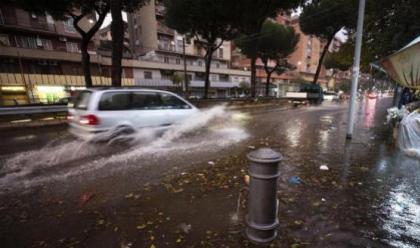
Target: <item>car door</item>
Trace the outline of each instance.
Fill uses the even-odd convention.
[[[165,113],[160,95],[156,92],[150,91],[133,91],[131,101],[131,108],[133,112],[133,121],[132,121],[136,128],[153,127],[157,127],[166,126],[170,124]]]
[[[132,121],[132,112],[130,109],[130,101],[131,93],[128,91],[110,91],[102,93],[102,94],[99,100],[97,112],[96,112],[100,120],[100,128],[109,129],[114,128],[118,126],[130,126]]]
[[[197,109],[192,106],[180,98],[175,95],[169,93],[165,93],[161,92],[160,95],[162,100],[163,108],[164,108],[167,119],[171,124],[180,122],[197,112]]]

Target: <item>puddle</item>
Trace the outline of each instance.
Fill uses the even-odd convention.
[[[63,180],[71,176],[80,175],[106,167],[106,173],[112,173],[118,170],[125,170],[142,166],[141,160],[150,162],[154,159],[188,153],[194,153],[204,149],[209,152],[221,150],[226,147],[244,140],[249,136],[244,127],[250,117],[240,112],[226,110],[225,106],[217,106],[198,113],[173,126],[162,132],[158,132],[153,129],[144,129],[131,135],[125,136],[129,142],[122,145],[114,140],[107,143],[97,144],[77,140],[65,141],[55,140],[38,150],[21,153],[5,160],[0,170],[0,188],[10,190],[23,187],[27,188],[55,180]],[[107,166],[114,164],[119,166]]]

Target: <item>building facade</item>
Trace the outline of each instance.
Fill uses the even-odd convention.
[[[56,21],[47,15],[36,15],[10,5],[0,4],[0,105],[12,105],[42,102],[47,103],[54,102],[61,98],[69,95],[72,90],[83,88],[85,84],[81,65],[80,42],[81,38],[74,28],[71,17],[65,21]],[[123,76],[122,85],[164,89],[178,91],[180,87],[172,82],[172,75],[177,72],[184,72],[184,58],[186,58],[187,72],[191,94],[201,96],[204,84],[204,61],[202,57],[204,52],[202,46],[194,40],[185,41],[185,57],[183,46],[184,37],[162,24],[162,11],[163,5],[159,2],[150,1],[150,3],[128,17],[124,54],[122,62],[123,68]],[[210,93],[212,97],[224,97],[238,95],[238,88],[243,80],[249,82],[250,76],[249,71],[230,69],[230,43],[226,42],[215,54],[211,70],[211,89]],[[93,86],[111,86],[111,57],[110,41],[111,37],[109,27],[105,27],[96,34],[89,46]],[[82,27],[87,30],[96,21],[94,15],[85,18],[81,21]]]
[[[64,21],[55,21],[50,15],[36,15],[10,5],[0,4],[0,89],[1,105],[22,104],[41,102],[56,102],[59,98],[67,96],[71,89],[84,86],[84,79],[81,65],[80,44],[81,38],[75,29],[71,18]],[[97,37],[95,37],[89,45],[89,52],[91,56],[91,71],[94,85],[110,85],[110,62],[105,61],[96,54],[96,45]],[[80,22],[82,29],[88,30],[95,21],[95,15],[84,17]],[[132,74],[128,69],[124,71],[127,75]]]
[[[194,39],[186,39],[184,36],[169,28],[164,23],[164,11],[165,7],[161,1],[150,1],[149,3],[136,12],[127,14],[128,27],[130,36],[130,47],[134,58],[142,61],[162,64],[162,68],[158,69],[145,69],[143,68],[135,69],[134,74],[137,83],[147,85],[167,85],[174,73],[179,73],[183,74],[184,66],[184,58],[187,69],[187,75],[190,86],[191,94],[201,96],[203,92],[205,64],[204,58],[205,50],[201,41]],[[238,88],[241,81],[250,81],[250,73],[242,69],[232,69],[230,65],[231,57],[231,42],[225,41],[221,47],[214,53],[211,68],[210,80],[211,82],[210,97],[223,97],[230,96],[233,89]],[[164,67],[169,69],[161,69]]]

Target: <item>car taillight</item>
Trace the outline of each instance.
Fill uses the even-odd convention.
[[[91,115],[91,114],[89,115],[81,116],[79,122],[80,124],[87,125],[97,125],[99,124],[99,120],[95,115]]]
[[[70,113],[67,114],[67,119],[68,121],[72,121],[74,118],[74,116]]]

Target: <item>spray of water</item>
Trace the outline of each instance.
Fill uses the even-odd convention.
[[[225,106],[218,106],[202,111],[164,130],[159,130],[151,128],[139,130],[133,134],[117,137],[106,143],[98,144],[76,140],[68,141],[54,141],[39,150],[21,153],[6,160],[4,166],[0,168],[0,188],[15,189],[23,186],[28,188],[55,180],[63,180],[72,176],[82,175],[101,169],[101,173],[113,173],[117,170],[128,170],[142,166],[141,161],[148,160],[164,156],[175,156],[180,153],[198,153],[204,151],[217,151],[225,147],[242,141],[248,137],[244,125],[250,117],[246,114],[226,110]],[[124,145],[121,145],[120,141],[124,141]]]

